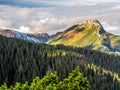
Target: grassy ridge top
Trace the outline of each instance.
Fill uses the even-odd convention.
[[[103,51],[113,51],[111,52],[119,51],[120,49],[120,36],[113,35],[105,31],[104,29],[98,20],[88,20],[81,24],[80,23],[76,25],[74,25],[65,31],[60,33],[58,33],[50,38],[47,43],[50,44],[56,45],[59,44],[63,44],[67,46],[83,47],[90,49],[98,50]]]

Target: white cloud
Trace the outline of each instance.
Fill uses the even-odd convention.
[[[0,26],[4,27],[8,27],[12,25],[12,21],[0,19]]]
[[[115,26],[111,25],[106,22],[101,22],[103,26],[106,31],[114,34],[120,34],[120,33],[118,33],[120,29],[120,27],[119,26]]]
[[[38,32],[39,30],[40,32],[49,32],[50,33],[50,32],[53,34],[54,33],[58,30],[59,31],[62,28],[63,29],[66,26],[65,20],[62,17],[60,20],[59,18],[49,17],[49,18],[42,18],[38,20],[35,20],[31,22],[29,26],[30,26],[31,30],[33,30],[34,32]],[[51,32],[52,31],[52,32]]]
[[[57,19],[53,18],[44,18],[47,17],[52,16],[51,13],[54,9],[55,8],[50,7],[52,8],[30,8],[18,7],[14,7],[6,5],[0,5],[0,14],[1,18],[0,19],[0,26],[3,27],[16,28],[21,30],[19,31],[25,32],[27,33],[28,31],[32,32],[37,31],[35,32],[40,32],[40,30],[48,32],[47,31],[46,28],[47,30],[48,26],[50,31],[52,27],[53,29],[52,25],[53,23],[53,25],[58,26],[57,23]],[[47,24],[45,27],[44,24]],[[29,28],[27,27],[31,27],[31,29]],[[50,21],[50,25],[49,23]],[[55,24],[56,22],[56,25]]]
[[[112,31],[119,30],[120,28],[116,26],[112,26],[109,25],[104,27],[107,31]]]
[[[111,10],[112,9],[113,10],[120,9],[120,5],[116,6],[115,6],[110,9]]]
[[[30,28],[26,26],[20,26],[19,30],[21,31],[19,32],[29,33],[30,32]]]

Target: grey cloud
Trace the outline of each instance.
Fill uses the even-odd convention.
[[[8,27],[12,26],[12,22],[8,20],[6,20],[0,19],[0,26],[3,27]]]
[[[116,34],[118,34],[117,30],[118,32],[120,28],[119,26],[110,25],[109,23],[105,22],[101,22],[104,27],[104,29],[111,33]]]
[[[54,6],[52,7],[57,6],[55,7],[62,6],[67,6],[82,5],[91,5],[89,6],[93,5],[96,5],[98,3],[108,3],[113,2],[111,3],[116,2],[118,2],[116,3],[120,2],[119,0],[0,0],[0,4],[7,5],[15,6],[28,7],[50,7]]]
[[[115,7],[116,4],[108,4],[104,3],[99,5],[99,4],[92,6],[80,5],[80,6],[78,5],[58,7],[38,7],[36,8],[20,7],[5,5],[0,5],[0,26],[2,27],[6,27],[19,29],[24,32],[25,32],[26,29],[26,32],[46,32],[50,34],[54,34],[57,32],[62,31],[66,29],[72,25],[77,23],[79,20],[81,23],[85,20],[92,19],[97,19],[101,21],[99,22],[104,22],[104,21],[110,25],[111,25],[118,28],[114,31],[117,32],[120,30],[120,15],[119,8],[115,9],[107,10],[114,7]],[[78,1],[76,0],[72,2],[74,3],[73,4]],[[106,31],[110,31],[109,27],[108,30]],[[67,2],[69,0],[65,1]],[[44,0],[43,2],[45,2]],[[48,3],[47,1],[46,3]],[[97,12],[98,11],[100,12]]]

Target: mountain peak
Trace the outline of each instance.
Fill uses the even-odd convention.
[[[86,23],[91,23],[95,24],[99,24],[101,23],[97,20],[87,20],[83,22]]]
[[[100,28],[103,28],[99,21],[97,20],[87,20],[83,22],[83,25],[87,26],[85,27],[93,28],[93,26]]]
[[[106,32],[101,24],[98,20],[88,20],[84,21],[81,25],[80,22],[77,26],[81,28],[81,27],[85,27],[83,28],[87,29],[87,31],[91,30],[93,33],[93,29],[96,33],[97,31],[100,35],[101,34]]]
[[[65,31],[55,35],[51,37],[47,43],[56,45],[57,44],[63,44],[67,46],[83,47],[85,47],[91,49],[108,50],[109,52],[109,50],[113,51],[117,49],[113,49],[114,44],[110,44],[115,42],[112,42],[111,35],[110,37],[109,33],[106,32],[98,20],[88,20],[86,21],[81,24],[80,23],[76,25],[74,25]]]

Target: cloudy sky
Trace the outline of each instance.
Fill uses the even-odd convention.
[[[55,34],[56,32],[63,31],[72,25],[77,23],[80,22],[82,23],[84,20],[88,20],[95,19],[99,20],[103,26],[106,30],[107,31],[115,34],[119,34],[120,36],[120,0],[0,0],[0,27],[3,28],[5,27],[10,28],[14,28],[19,30],[19,31],[28,33],[29,32],[41,32],[45,33],[44,32],[51,34]]]

